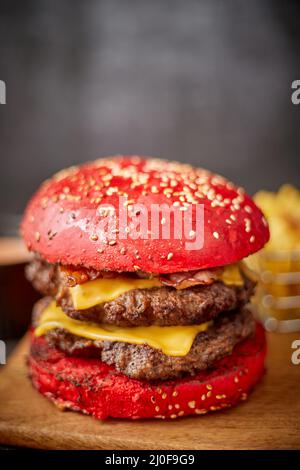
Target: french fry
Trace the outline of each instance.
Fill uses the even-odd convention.
[[[253,197],[256,203],[264,213],[268,221],[270,229],[270,240],[263,250],[249,257],[245,261],[249,268],[259,273],[260,281],[257,291],[256,300],[269,315],[281,320],[299,317],[300,313],[300,191],[287,183],[281,187],[277,193],[265,191],[260,191]],[[299,306],[292,308],[297,300],[295,296],[299,296]],[[273,299],[266,303],[265,299]]]

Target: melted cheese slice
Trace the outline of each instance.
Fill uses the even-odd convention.
[[[101,303],[108,302],[113,300],[129,290],[138,289],[144,289],[161,286],[161,282],[157,279],[132,279],[120,276],[109,279],[97,279],[81,284],[79,284],[69,289],[74,307],[77,310],[87,309]]]
[[[61,308],[56,306],[55,302],[51,302],[46,308],[42,314],[35,332],[35,336],[41,336],[51,329],[61,328],[75,335],[96,341],[115,341],[136,344],[146,344],[154,348],[162,350],[166,355],[173,356],[185,356],[189,351],[197,334],[201,332],[206,331],[212,322],[204,323],[200,325],[163,327],[159,326],[135,327],[131,327],[125,328],[106,324],[104,325],[96,324],[75,320],[68,317]]]
[[[219,279],[221,281],[225,284],[228,285],[232,285],[241,286],[244,284],[244,280],[241,274],[239,264],[232,264],[224,267],[223,272],[220,274]]]
[[[121,275],[117,277],[109,279],[97,279],[69,288],[70,293],[73,305],[76,310],[84,310],[92,307],[98,304],[111,301],[128,291],[135,289],[144,289],[158,287],[162,285],[158,279],[141,279],[127,278]],[[240,286],[244,283],[238,264],[233,264],[225,267],[219,277],[220,281],[227,285],[236,285]]]

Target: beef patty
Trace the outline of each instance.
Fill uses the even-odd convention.
[[[220,314],[207,331],[198,333],[188,354],[182,357],[168,356],[158,349],[153,348],[147,345],[138,345],[121,342],[94,341],[73,335],[62,329],[49,330],[45,336],[52,346],[59,348],[68,354],[81,357],[98,358],[109,365],[113,365],[119,371],[132,378],[144,380],[165,380],[183,376],[187,374],[192,375],[201,370],[211,368],[218,359],[231,354],[235,345],[252,334],[255,328],[255,322],[250,311],[245,306],[242,310]],[[39,316],[46,303],[43,301],[37,304],[35,316]]]
[[[253,292],[255,283],[245,277],[244,286],[230,286],[218,281],[208,285],[200,285],[180,290],[165,286],[148,289],[136,289],[126,292],[110,302],[105,302],[84,310],[75,310],[69,293],[69,289],[65,286],[58,266],[50,264],[39,258],[35,258],[27,268],[26,273],[28,278],[42,294],[55,297],[58,303],[67,315],[78,320],[112,324],[119,326],[142,326],[154,325],[165,326],[198,324],[215,318],[220,312],[238,309],[248,302]]]

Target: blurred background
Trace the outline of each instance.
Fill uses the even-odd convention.
[[[300,78],[300,2],[265,1],[171,0],[51,0],[29,0],[25,2],[2,0],[0,6],[0,79],[5,80],[7,88],[7,105],[0,105],[0,134],[1,156],[0,187],[0,213],[21,214],[26,202],[41,181],[62,167],[109,154],[122,153],[136,153],[159,156],[205,166],[243,185],[252,193],[262,188],[277,189],[282,182],[289,181],[298,184],[300,169],[300,107],[291,104],[291,81]]]
[[[265,0],[238,1],[198,0],[85,0],[29,0],[25,2],[2,0],[0,4],[0,79],[6,81],[7,105],[0,105],[0,134],[1,156],[0,181],[0,231],[2,236],[15,234],[19,218],[29,197],[42,181],[61,168],[109,154],[126,153],[153,155],[203,166],[220,173],[242,185],[252,194],[261,188],[275,190],[286,181],[299,186],[300,162],[300,107],[291,103],[291,82],[300,78],[300,3]],[[7,273],[1,277],[2,287],[7,279]]]

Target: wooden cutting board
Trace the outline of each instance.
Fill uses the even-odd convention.
[[[268,334],[269,351],[266,376],[250,397],[249,401],[243,403],[237,408],[205,416],[185,418],[171,421],[134,421],[110,420],[103,422],[72,412],[62,412],[33,389],[27,377],[25,362],[29,342],[26,337],[22,340],[6,366],[0,371],[0,440],[2,444],[48,449],[201,449],[241,449],[300,448],[300,365],[296,366],[291,363],[292,341],[300,338],[300,333],[284,335]]]

